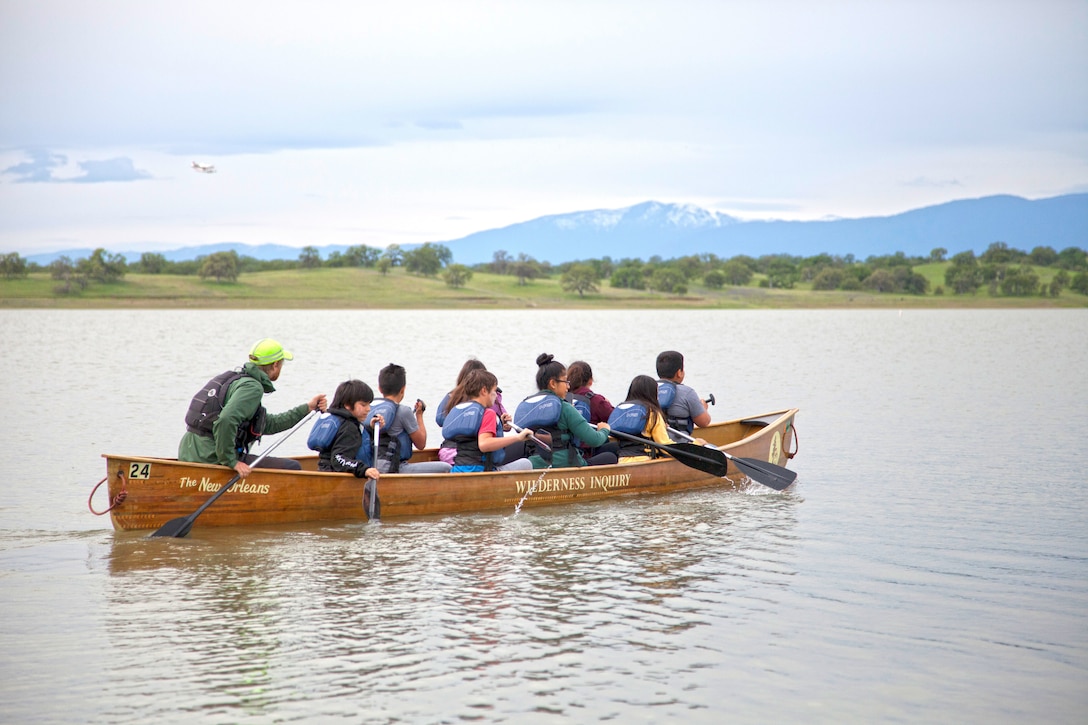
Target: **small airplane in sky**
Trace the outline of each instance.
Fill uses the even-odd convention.
[[[216,172],[214,165],[208,164],[203,164],[193,161],[192,164],[192,168],[196,171],[210,174]]]

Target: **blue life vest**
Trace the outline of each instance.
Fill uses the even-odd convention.
[[[628,401],[620,404],[615,407],[609,418],[609,427],[614,431],[634,436],[646,440],[650,440],[644,433],[649,415],[647,407],[641,403]],[[635,456],[645,456],[656,457],[658,450],[637,442],[624,439],[619,442],[619,453],[620,457]]]
[[[348,419],[329,413],[325,413],[320,415],[312,428],[307,440],[307,444],[310,449],[322,453],[328,453],[342,424]],[[369,433],[364,427],[353,421],[359,427],[361,438],[361,445],[353,458],[368,468],[373,465],[373,450],[371,437]]]
[[[453,465],[463,470],[478,466],[480,470],[489,470],[505,461],[505,448],[486,453],[479,450],[479,431],[487,409],[477,401],[466,401],[455,406],[447,413],[442,430],[444,438],[443,447],[454,447],[457,451]],[[503,431],[501,422],[496,420],[496,437],[502,437]]]
[[[589,396],[571,393],[568,397],[568,402],[580,413],[587,423],[591,423],[591,416],[590,397],[595,394],[591,393]],[[573,443],[580,447],[583,445],[582,441],[574,436]]]
[[[360,426],[361,439],[361,444],[359,449],[356,454],[355,458],[369,468],[373,465],[373,449],[372,440],[367,430],[362,426]]]
[[[553,394],[538,393],[524,399],[516,408],[513,420],[518,427],[547,431],[552,437],[552,452],[538,451],[539,456],[550,463],[552,453],[562,447],[569,448],[569,460],[574,461],[580,459],[571,434],[560,430],[558,426],[564,401]],[[527,446],[533,445],[527,441]]]
[[[555,395],[540,393],[524,399],[517,407],[513,418],[515,425],[523,428],[540,429],[548,429],[556,427],[560,418],[563,401]]]
[[[480,403],[471,400],[459,404],[449,411],[442,426],[443,437],[450,440],[465,436],[477,436],[486,410]]]
[[[329,450],[343,419],[327,412],[319,415],[311,430],[307,440],[307,445],[311,450],[320,452]]]
[[[670,407],[675,399],[677,390],[676,384],[670,381],[662,380],[657,380],[658,396],[658,402],[661,409],[667,413],[668,408]]]
[[[658,389],[658,399],[659,405],[666,417],[666,424],[670,427],[690,433],[694,430],[694,422],[691,417],[681,418],[669,415],[669,409],[675,400],[677,393],[677,386],[675,382],[660,379],[657,381]]]
[[[635,402],[624,402],[615,407],[609,417],[608,423],[610,428],[615,431],[632,435],[643,435],[648,417],[648,411],[645,405]]]
[[[575,394],[570,394],[568,401],[583,417],[587,422],[591,422],[591,417],[590,396]]]
[[[450,397],[450,393],[447,393],[442,399],[438,406],[435,415],[435,421],[438,426],[442,427],[448,414],[447,408]]]
[[[409,434],[403,429],[394,436],[387,435],[388,427],[393,425],[400,405],[385,398],[380,398],[373,403],[364,423],[367,432],[373,432],[373,419],[375,415],[381,415],[387,426],[380,429],[379,438],[379,448],[376,452],[376,458],[387,459],[394,465],[394,469],[399,469],[399,461],[405,461],[411,458],[413,445]]]

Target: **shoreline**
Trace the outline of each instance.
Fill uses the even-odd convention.
[[[883,293],[869,291],[811,290],[811,284],[800,283],[791,289],[762,287],[757,284],[713,288],[693,284],[684,295],[613,287],[604,282],[583,296],[563,289],[557,277],[539,278],[520,285],[514,277],[477,272],[466,285],[454,288],[437,278],[408,274],[399,269],[385,274],[361,268],[325,268],[313,270],[283,270],[243,274],[235,282],[217,282],[193,276],[128,273],[121,281],[91,284],[75,294],[59,294],[56,281],[41,271],[20,279],[0,279],[0,309],[443,309],[486,310],[511,309],[677,309],[1065,309],[1088,308],[1088,296],[1066,289],[1057,297],[1036,295],[1015,297],[991,295],[985,287],[968,295]]]
[[[419,304],[397,305],[360,304],[349,301],[323,301],[289,303],[277,298],[226,301],[222,300],[126,298],[85,300],[75,299],[59,301],[51,299],[0,299],[0,310],[36,310],[45,309],[68,310],[261,310],[449,310],[482,311],[534,309],[545,310],[781,310],[865,310],[912,309],[917,310],[960,309],[1027,310],[1088,309],[1088,302],[1076,300],[1027,300],[1016,298],[1005,300],[988,298],[962,301],[898,299],[884,300],[867,298],[847,301],[812,300],[776,300],[761,304],[728,304],[715,301],[656,299],[629,303],[575,304],[558,301],[493,304]]]

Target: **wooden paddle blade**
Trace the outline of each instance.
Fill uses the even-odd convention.
[[[791,485],[797,479],[797,473],[784,467],[750,458],[744,458],[730,457],[738,469],[754,480],[773,489],[781,491]]]
[[[150,535],[149,538],[156,537],[168,537],[181,538],[187,536],[192,527],[193,517],[182,517],[170,520]]]
[[[672,456],[685,465],[718,477],[725,477],[727,470],[727,459],[721,451],[696,444],[682,442],[659,446],[661,450]]]

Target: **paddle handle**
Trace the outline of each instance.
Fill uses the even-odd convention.
[[[683,431],[667,426],[666,429],[671,435],[678,437],[686,441],[694,443],[696,442],[696,438]],[[718,447],[709,443],[703,443],[702,445],[707,448],[720,451],[727,459],[736,461],[735,457],[723,451]]]
[[[695,442],[696,440],[693,436],[683,431],[667,426],[666,429],[669,434],[689,442]],[[711,444],[705,443],[705,447],[712,448],[716,450],[721,450]],[[728,454],[725,454],[728,458]]]
[[[540,448],[547,452],[551,452],[553,450],[546,443],[536,436],[531,434],[530,439]],[[511,422],[510,425],[515,432],[520,432],[525,429],[516,425]]]

